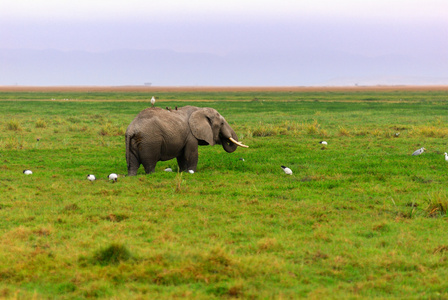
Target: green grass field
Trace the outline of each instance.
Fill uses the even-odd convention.
[[[235,297],[257,299],[276,298],[448,298],[448,218],[448,164],[442,154],[448,150],[448,91],[357,91],[187,92],[118,93],[108,92],[0,92],[0,298],[28,299],[55,298],[161,299],[182,298],[206,299]],[[248,148],[228,154],[220,146],[200,147],[198,170],[195,174],[162,171],[168,166],[177,171],[176,161],[159,162],[153,175],[145,175],[142,166],[137,177],[126,177],[124,132],[127,126],[140,111],[148,106],[152,95],[156,95],[158,107],[191,105],[213,107],[224,116]],[[115,184],[108,181],[107,176],[111,171],[121,175]],[[282,172],[281,165],[289,166],[294,172],[290,177]],[[410,155],[421,146],[428,150],[420,156]],[[96,174],[96,182],[86,180],[88,173]],[[23,169],[32,169],[33,175],[23,175]],[[319,143],[322,139],[329,143],[324,149]]]

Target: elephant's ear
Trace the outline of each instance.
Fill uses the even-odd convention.
[[[213,132],[211,126],[211,121],[203,109],[196,111],[192,113],[189,119],[189,123],[191,131],[193,135],[196,139],[204,141],[211,146],[215,144],[213,137]]]

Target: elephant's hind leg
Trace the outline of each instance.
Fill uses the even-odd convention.
[[[130,137],[126,136],[126,157],[128,173],[128,176],[133,176],[137,175],[137,172],[140,166],[140,163],[139,154],[137,150],[138,149],[138,145],[137,141],[133,138],[128,138]]]
[[[140,163],[137,157],[132,153],[130,153],[127,158],[128,161],[127,162],[128,176],[133,176],[137,175],[137,172],[139,168],[140,164]]]
[[[155,170],[156,164],[159,160],[159,154],[151,151],[145,150],[147,151],[141,151],[140,155],[140,159],[143,166],[145,170],[146,174],[153,173]]]

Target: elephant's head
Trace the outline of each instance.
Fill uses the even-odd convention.
[[[237,135],[227,122],[223,116],[218,113],[215,109],[209,108],[201,108],[192,113],[189,119],[189,123],[192,134],[198,141],[200,145],[210,145],[221,144],[226,152],[230,153],[236,150],[237,146],[244,147],[249,147],[237,141],[238,140]]]

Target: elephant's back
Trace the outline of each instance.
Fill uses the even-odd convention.
[[[162,113],[166,111],[158,107],[150,107],[143,110],[137,115],[136,119],[141,119],[150,118]]]
[[[131,123],[128,127],[127,131],[135,133],[138,132],[152,132],[153,134],[157,132],[164,134],[171,135],[173,131],[179,132],[184,130],[187,124],[187,120],[184,112],[178,111],[171,111],[155,107],[153,107],[142,110]]]
[[[151,122],[155,122],[161,119],[168,119],[171,117],[167,114],[170,112],[160,108],[152,107],[143,110],[137,115],[131,123],[130,126],[139,126],[139,124]]]

